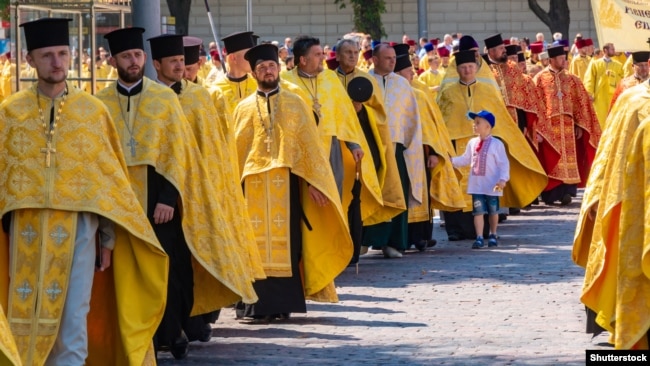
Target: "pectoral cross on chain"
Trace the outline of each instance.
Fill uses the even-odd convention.
[[[131,153],[131,157],[135,157],[136,151],[136,147],[138,144],[138,142],[131,136],[129,143],[126,145],[130,147]]]
[[[321,116],[322,117],[320,110],[321,106],[318,100],[318,98],[314,98],[313,101],[313,109],[316,113],[320,119]]]
[[[271,137],[267,135],[264,141],[264,142],[266,145],[266,151],[269,152],[271,151],[271,148],[270,148],[272,141]]]
[[[561,90],[558,90],[557,94],[556,94],[559,99],[562,99],[563,98],[563,94]]]
[[[45,163],[46,161],[46,167],[48,167],[49,169],[51,162],[51,154],[55,154],[56,153],[56,149],[54,148],[52,148],[51,143],[52,142],[48,141],[45,148],[41,148],[40,151],[42,153],[46,154],[46,158]]]

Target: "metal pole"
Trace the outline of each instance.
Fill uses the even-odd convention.
[[[247,0],[247,31],[251,31],[253,30],[252,19],[252,0]]]
[[[90,35],[89,43],[91,50],[91,58],[92,56],[91,65],[92,69],[90,73],[91,77],[91,94],[95,94],[96,87],[97,83],[97,79],[96,52],[97,47],[96,42],[96,30],[95,26],[96,18],[96,14],[94,4],[90,10],[90,21],[88,26]],[[79,77],[81,77],[81,70],[79,73]]]
[[[419,38],[424,37],[428,39],[428,31],[427,8],[427,0],[417,0],[418,22],[418,34],[419,34],[417,43],[419,40]]]
[[[220,58],[222,54],[222,53],[220,45],[216,27],[213,20],[208,2],[208,0],[204,0],[205,6],[206,7],[207,15],[211,28],[211,29],[216,46]],[[227,73],[225,62],[222,62],[222,68],[224,73]]]
[[[134,27],[141,27],[145,29],[145,31],[143,35],[145,52],[149,55],[151,55],[149,42],[145,41],[149,38],[157,36],[161,34],[161,23],[160,0],[138,0],[136,1],[132,1],[132,18]],[[150,78],[155,80],[157,76],[156,72],[153,66],[152,59],[148,56],[145,67],[145,75]]]

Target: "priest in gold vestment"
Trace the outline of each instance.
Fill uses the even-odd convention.
[[[250,49],[246,54],[259,89],[240,103],[234,112],[235,132],[243,187],[250,221],[253,226],[267,279],[257,281],[253,284],[260,300],[255,304],[238,306],[237,317],[253,318],[255,322],[267,322],[277,318],[288,318],[291,313],[306,313],[305,299],[334,302],[338,300],[333,283],[334,278],[349,264],[352,253],[352,244],[335,182],[311,110],[300,96],[284,91],[279,83],[278,48],[271,44],[263,44]]]
[[[599,59],[591,61],[585,73],[583,81],[584,87],[591,98],[593,102],[593,106],[602,129],[604,129],[605,122],[610,105],[612,97],[618,84],[623,78],[623,67],[621,63],[614,58],[615,54],[615,48],[612,43],[608,43],[603,46],[603,57]]]
[[[168,258],[160,246],[130,185],[119,137],[108,112],[102,103],[65,82],[70,58],[68,19],[44,18],[23,24],[28,53],[26,59],[37,72],[38,80],[34,85],[11,96],[0,107],[0,169],[3,173],[0,179],[0,214],[4,223],[0,238],[0,351],[0,364],[42,365],[47,364],[65,365],[100,364],[142,365],[148,357],[151,362],[154,354],[148,352],[152,336],[162,317],[166,299]]]
[[[303,36],[295,39],[293,51],[296,58],[296,67],[286,75],[282,87],[287,91],[292,90],[300,96],[312,109],[324,149],[334,175],[343,207],[347,210],[352,199],[351,191],[356,175],[356,164],[360,164],[361,196],[361,212],[363,221],[383,210],[382,191],[377,174],[371,159],[363,158],[369,149],[354,109],[346,91],[339,81],[334,71],[322,67],[323,50],[318,39],[310,36]]]
[[[616,301],[619,254],[621,239],[618,228],[621,227],[621,206],[626,194],[625,175],[626,157],[631,148],[634,134],[641,122],[650,116],[650,86],[647,81],[629,89],[622,93],[609,115],[585,189],[573,244],[572,260],[578,265],[585,268],[585,276],[580,300],[586,305],[588,317],[587,332],[596,334],[604,329],[610,332],[610,339],[613,343],[615,327]],[[637,220],[644,221],[643,216],[638,216]],[[642,243],[642,238],[637,239]]]
[[[252,286],[256,265],[250,256],[248,246],[241,246],[227,222],[231,221],[230,213],[224,206],[224,199],[218,198],[214,188],[221,182],[210,183],[206,178],[210,177],[192,130],[173,91],[143,76],[143,68],[146,56],[142,39],[143,28],[133,27],[114,31],[106,35],[113,56],[109,62],[118,70],[119,79],[109,87],[101,91],[98,96],[107,106],[113,117],[124,149],[132,185],[163,247],[170,257],[170,282],[167,308],[155,339],[157,348],[168,347],[177,359],[187,355],[187,338],[182,332],[183,325],[191,315],[205,314],[241,300],[247,303],[255,302],[257,298]]]
[[[342,39],[336,46],[337,59],[339,65],[335,73],[350,96],[350,83],[357,78],[362,77],[371,83],[371,93],[368,99],[362,102],[363,108],[351,97],[360,124],[369,149],[369,153],[377,172],[377,177],[382,190],[383,207],[370,216],[364,217],[364,225],[370,225],[387,220],[406,209],[404,197],[401,191],[393,147],[390,141],[390,132],[386,123],[386,113],[383,103],[383,98],[381,90],[378,86],[376,80],[371,75],[357,67],[355,61],[359,52],[355,41],[350,39]]]
[[[416,249],[423,251],[427,247],[435,245],[436,241],[432,238],[433,222],[433,209],[444,210],[459,210],[465,207],[464,195],[458,182],[458,177],[451,163],[450,157],[454,151],[448,132],[439,109],[431,97],[431,90],[422,82],[416,78],[408,56],[406,44],[399,44],[394,46],[397,56],[394,72],[409,81],[416,99],[422,130],[423,159],[426,165],[427,193],[425,197],[426,203],[419,207],[409,210],[409,242],[415,245]]]
[[[253,36],[253,32],[248,31],[244,32],[238,32],[230,34],[222,39],[227,53],[226,58],[228,69],[227,73],[219,77],[211,86],[220,89],[227,102],[229,110],[232,113],[237,105],[240,101],[256,91],[257,86],[255,79],[250,76],[250,70],[248,62],[243,58],[246,51],[255,45],[255,41]]]
[[[639,126],[632,140],[630,150],[627,155],[627,163],[623,174],[622,197],[619,234],[620,238],[618,242],[619,247],[615,322],[614,343],[615,349],[649,349],[650,319],[650,175],[650,118],[646,117]]]
[[[250,255],[254,257],[259,256],[250,223],[245,219],[247,215],[239,182],[236,161],[231,159],[231,153],[237,150],[231,150],[229,143],[235,145],[233,140],[228,141],[219,127],[226,121],[219,121],[220,116],[214,106],[207,90],[198,84],[183,79],[185,60],[195,63],[199,55],[198,44],[189,48],[184,46],[188,36],[166,34],[149,39],[154,67],[157,73],[157,82],[170,87],[178,96],[179,101],[195,137],[202,157],[207,167],[211,182],[220,196],[214,198],[222,202],[225,215],[231,218],[229,225],[240,246],[250,248]],[[212,312],[189,318],[189,323],[183,327],[189,340],[209,341],[212,331],[210,324],[217,320],[219,312]],[[257,271],[256,277],[263,278],[264,273],[261,267],[253,269]],[[252,263],[260,263],[258,258]]]

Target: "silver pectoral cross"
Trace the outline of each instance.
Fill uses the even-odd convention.
[[[136,147],[138,144],[138,142],[131,136],[129,143],[126,145],[130,147],[131,155],[133,157],[135,157],[136,151]]]
[[[559,99],[562,99],[563,98],[563,94],[561,90],[558,90],[557,94],[556,94]]]
[[[266,145],[266,151],[269,152],[272,150],[270,148],[272,141],[271,137],[267,135],[264,141],[264,142]]]

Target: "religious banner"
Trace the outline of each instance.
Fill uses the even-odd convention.
[[[617,51],[645,51],[649,49],[648,41],[650,37],[650,0],[591,0],[592,7],[598,38],[598,43],[600,47],[607,43],[614,43]]]

